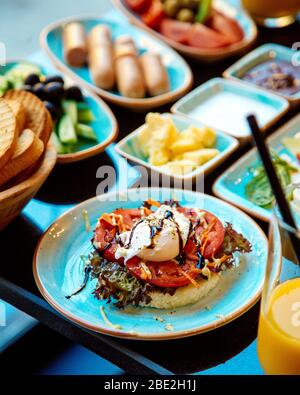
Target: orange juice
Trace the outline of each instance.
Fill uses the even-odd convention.
[[[300,0],[242,0],[244,7],[248,10],[250,14],[257,17],[266,18],[277,18],[295,14],[300,10]]]
[[[260,317],[258,335],[258,353],[261,364],[265,372],[269,374],[300,374],[300,278],[295,278],[287,281],[277,286],[270,297],[264,313],[263,308]]]

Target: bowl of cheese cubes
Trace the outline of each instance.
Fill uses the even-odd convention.
[[[140,127],[120,141],[116,146],[117,152],[129,161],[134,164],[146,167],[149,171],[154,171],[172,178],[185,179],[194,179],[201,175],[206,174],[227,158],[238,146],[238,141],[234,138],[220,131],[208,127],[196,121],[192,121],[186,117],[180,115],[168,113],[161,114],[157,113],[147,113],[145,120],[145,124]]]

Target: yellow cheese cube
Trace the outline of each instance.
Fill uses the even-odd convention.
[[[195,149],[199,148],[199,145],[195,139],[191,138],[178,138],[171,146],[170,148],[174,156],[175,155],[181,154],[187,151],[195,150]]]
[[[152,148],[158,150],[171,146],[172,142],[176,140],[178,132],[171,118],[164,118],[158,113],[149,113],[146,117],[146,123],[144,127],[138,135],[138,139],[141,149],[145,155],[149,155]]]
[[[198,133],[200,140],[201,138],[202,143],[205,148],[211,148],[215,146],[216,138],[216,132],[212,129],[208,127],[203,127],[205,128],[198,129]]]
[[[193,126],[191,126],[181,132],[179,136],[179,138],[188,139],[193,139],[195,142],[196,148],[203,148],[203,144],[201,130],[200,128]]]
[[[219,150],[212,148],[203,148],[205,149],[201,149],[188,152],[184,153],[181,158],[183,160],[191,160],[198,164],[199,166],[202,165],[210,160],[219,154]]]
[[[191,160],[179,160],[177,161],[171,161],[162,166],[159,166],[160,169],[167,173],[174,175],[184,175],[189,173],[193,171],[197,168],[197,163]]]
[[[170,151],[164,148],[162,149],[151,149],[150,152],[149,160],[150,164],[157,166],[162,165],[166,163],[170,160],[171,154],[170,156]]]

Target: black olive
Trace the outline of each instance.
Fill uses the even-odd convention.
[[[40,78],[38,74],[31,73],[33,74],[29,74],[26,78],[24,82],[24,85],[28,85],[32,86],[40,82]]]
[[[45,101],[43,102],[46,108],[50,113],[52,117],[53,121],[54,120],[58,119],[61,114],[61,108],[59,106],[55,105],[52,103],[48,101]]]
[[[33,91],[33,87],[31,85],[27,84],[23,86],[22,89],[23,90],[31,93],[35,93]]]
[[[62,77],[58,75],[52,75],[54,76],[49,76],[45,78],[44,83],[47,84],[53,82],[57,82],[62,84],[63,85],[64,85],[64,81]]]
[[[42,100],[44,100],[46,96],[45,89],[45,87],[43,83],[36,83],[32,88],[32,92],[38,97]]]
[[[58,82],[51,82],[46,85],[45,86],[46,99],[49,101],[57,103],[58,102],[62,99],[64,98],[64,91],[63,84],[62,84]]]
[[[72,100],[74,100],[80,102],[84,100],[83,95],[81,89],[77,86],[71,86],[65,90],[66,98]]]

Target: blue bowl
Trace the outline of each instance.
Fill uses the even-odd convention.
[[[105,102],[98,97],[85,90],[83,92],[85,101],[86,103],[93,113],[95,117],[94,121],[90,123],[97,137],[97,142],[94,142],[82,139],[76,147],[76,151],[69,154],[58,154],[58,163],[67,163],[79,161],[97,154],[103,151],[108,145],[114,141],[117,136],[118,126],[115,117]],[[57,74],[57,71],[50,66],[50,68],[42,58],[41,64],[34,61],[24,60],[8,61],[5,66],[0,67],[0,76],[3,75],[18,64],[21,63],[28,63],[29,65],[33,65],[39,68],[42,75],[50,75]]]
[[[98,17],[73,17],[58,21],[46,27],[41,34],[41,44],[53,63],[58,67],[78,81],[78,83],[90,89],[107,100],[122,106],[128,107],[134,110],[144,110],[159,106],[175,100],[189,90],[192,84],[192,74],[190,68],[183,58],[165,44],[141,29],[133,26],[113,14],[113,15]],[[65,24],[71,22],[78,22],[82,24],[87,34],[96,24],[106,24],[110,29],[113,40],[122,35],[130,35],[134,40],[138,48],[140,54],[149,51],[160,54],[163,62],[166,67],[170,84],[170,91],[166,93],[153,97],[147,97],[138,99],[125,97],[119,94],[118,90],[105,90],[98,87],[93,83],[87,66],[81,67],[73,67],[67,64],[64,58],[63,50],[62,31]]]
[[[216,143],[214,147],[220,151],[217,156],[200,166],[195,170],[182,176],[176,175],[178,176],[172,175],[171,177],[181,180],[194,180],[201,176],[206,175],[215,168],[221,165],[229,155],[236,150],[239,144],[236,139],[217,130],[216,131]],[[143,166],[152,171],[154,171],[168,177],[170,175],[156,166],[150,164],[139,147],[138,136],[141,131],[144,127],[143,125],[116,144],[116,151],[122,156],[132,163]],[[186,129],[192,125],[202,127],[204,126],[200,122],[192,121],[186,117],[175,114],[166,113],[161,115],[164,117],[170,117],[179,131]]]
[[[209,126],[220,130],[242,140],[251,139],[251,132],[245,117],[251,113],[255,114],[262,130],[265,130],[280,118],[287,110],[289,106],[288,101],[270,92],[263,90],[252,85],[224,79],[225,78],[214,78],[204,83],[192,91],[177,102],[172,106],[171,111],[175,113],[182,114]]]
[[[242,80],[243,76],[248,72],[254,67],[266,61],[271,60],[279,59],[290,63],[294,61],[299,63],[297,51],[288,47],[277,44],[265,44],[257,48],[246,55],[240,59],[226,70],[223,72],[224,77],[233,79],[238,80]],[[289,100],[292,105],[299,104],[300,100],[300,90],[298,93],[291,95],[275,92],[279,95]],[[247,81],[242,82],[253,85],[252,83]]]
[[[272,208],[266,208],[258,206],[248,200],[245,189],[248,182],[253,178],[253,174],[252,170],[261,163],[256,148],[253,148],[230,167],[216,180],[213,186],[213,192],[219,197],[226,200],[252,215],[264,221],[269,221],[271,218],[273,210]],[[267,141],[270,148],[274,149],[278,153],[289,157],[291,161],[296,162],[295,156],[285,148],[281,141],[286,137],[293,137],[300,129],[300,115],[298,115],[269,137]]]

